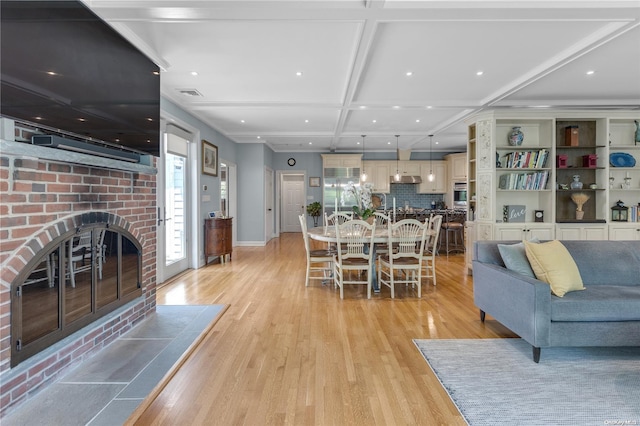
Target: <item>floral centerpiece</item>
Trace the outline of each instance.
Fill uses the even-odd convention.
[[[372,200],[372,196],[373,184],[368,182],[361,185],[356,185],[352,182],[349,182],[345,187],[342,196],[342,203],[344,206],[346,197],[351,196],[356,200],[357,205],[353,206],[353,210],[356,215],[363,220],[367,220],[368,218],[372,217],[375,211]]]

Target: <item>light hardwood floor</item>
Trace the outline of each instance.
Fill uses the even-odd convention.
[[[480,322],[477,308],[473,305],[472,278],[466,275],[462,255],[440,256],[437,260],[438,287],[423,283],[422,299],[417,299],[414,289],[396,289],[396,299],[391,299],[388,287],[368,301],[364,286],[346,287],[344,300],[340,300],[338,291],[317,281],[305,288],[305,258],[302,238],[299,233],[286,233],[261,248],[234,247],[233,260],[225,264],[215,264],[184,274],[157,291],[157,304],[228,304],[229,308],[156,399],[143,413],[136,425],[261,425],[280,424],[303,425],[451,425],[465,424],[454,405],[412,342],[414,338],[429,339],[515,337],[510,331],[494,321]]]

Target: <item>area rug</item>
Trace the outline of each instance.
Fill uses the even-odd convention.
[[[521,339],[486,339],[430,340],[413,339],[415,344],[469,425],[640,425],[640,347],[623,348],[542,348],[540,364],[533,363],[531,346]]]

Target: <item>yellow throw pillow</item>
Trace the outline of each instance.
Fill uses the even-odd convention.
[[[558,240],[535,244],[524,240],[526,254],[537,279],[550,284],[551,290],[557,297],[563,297],[567,292],[585,289],[577,266],[571,255],[564,245]]]

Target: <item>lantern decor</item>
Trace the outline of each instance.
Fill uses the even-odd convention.
[[[577,208],[576,209],[576,220],[582,220],[584,216],[583,206],[590,198],[588,194],[580,192],[576,193],[573,193],[571,196],[572,201],[576,204]]]
[[[612,214],[611,220],[618,222],[628,222],[628,214],[629,208],[625,206],[623,201],[620,200],[611,208]]]

